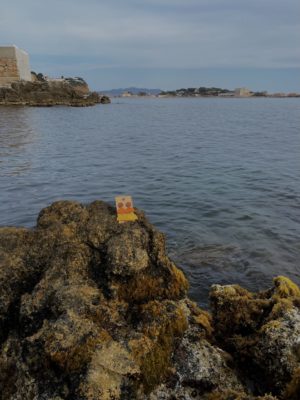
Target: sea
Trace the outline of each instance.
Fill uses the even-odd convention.
[[[0,107],[0,226],[19,226],[34,227],[40,210],[55,201],[63,199],[76,200],[84,204],[100,199],[113,204],[115,195],[125,194],[132,195],[135,206],[144,210],[150,221],[166,235],[169,256],[184,270],[190,282],[190,297],[205,308],[209,303],[209,289],[212,284],[239,284],[252,291],[263,290],[271,286],[273,277],[284,274],[300,285],[300,98],[140,98],[124,99],[112,99],[112,104],[83,108],[59,107]]]

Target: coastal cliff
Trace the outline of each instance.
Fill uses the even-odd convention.
[[[28,82],[22,81],[14,82],[8,87],[0,87],[0,105],[16,105],[39,106],[52,106],[56,105],[79,106],[91,106],[99,103],[106,104],[111,102],[107,96],[102,96],[95,92],[90,92],[88,86],[85,81],[81,79],[67,78],[68,79],[52,80],[40,80],[36,79],[32,82]]]
[[[118,225],[114,208],[99,200],[85,206],[76,202],[60,201],[42,210],[39,215],[35,229],[0,227],[0,395],[2,400],[111,400],[115,399],[173,400],[177,399],[228,400],[296,400],[300,398],[300,289],[285,277],[275,277],[272,288],[263,292],[251,293],[236,285],[225,286],[215,285],[210,289],[211,313],[201,309],[187,297],[188,283],[183,273],[167,256],[164,236],[151,225],[141,211],[136,210],[138,221]]]

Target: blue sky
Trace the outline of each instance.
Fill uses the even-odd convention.
[[[231,88],[247,86],[254,90],[283,91],[300,91],[300,0],[109,0],[25,0],[10,0],[1,5],[0,24],[1,45],[15,44],[29,52],[32,70],[54,76],[83,76],[93,89],[105,89],[132,86],[172,89],[183,87],[216,86]]]

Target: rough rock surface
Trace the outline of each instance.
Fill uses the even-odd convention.
[[[299,399],[300,366],[299,361],[299,316],[300,292],[298,287],[283,277],[276,278],[274,289],[256,295],[236,286],[225,287],[215,286],[211,293],[213,315],[200,309],[187,297],[188,283],[184,275],[166,255],[164,236],[149,223],[142,212],[136,210],[138,221],[118,225],[114,208],[100,201],[84,206],[75,202],[59,201],[41,211],[35,229],[0,227],[0,398],[4,400],[97,400],[130,399],[153,400],[157,399],[250,400]]]
[[[102,96],[95,92],[90,92],[86,82],[69,78],[63,80],[43,81],[25,82],[23,81],[11,83],[11,87],[4,87],[0,88],[0,105],[18,105],[41,106],[68,105],[69,106],[90,106],[99,103],[105,104],[110,102],[109,98]]]
[[[215,336],[224,349],[233,354],[237,363],[254,386],[256,392],[262,392],[269,391],[284,399],[300,399],[300,290],[293,282],[282,276],[274,278],[274,287],[267,291],[254,294],[236,285],[222,286],[217,285],[213,286],[210,294],[211,298],[213,316],[215,332]]]

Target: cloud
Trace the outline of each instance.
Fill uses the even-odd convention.
[[[300,25],[298,18],[300,11],[300,4],[298,0],[257,0],[248,1],[238,0],[88,0],[54,0],[50,2],[45,0],[11,0],[2,6],[0,20],[0,36],[3,43],[14,43],[30,52],[33,60],[53,59],[52,70],[60,66],[74,70],[74,58],[78,67],[99,68],[113,67],[128,68],[187,68],[226,67],[260,67],[267,68],[300,67],[298,38],[300,34]]]

